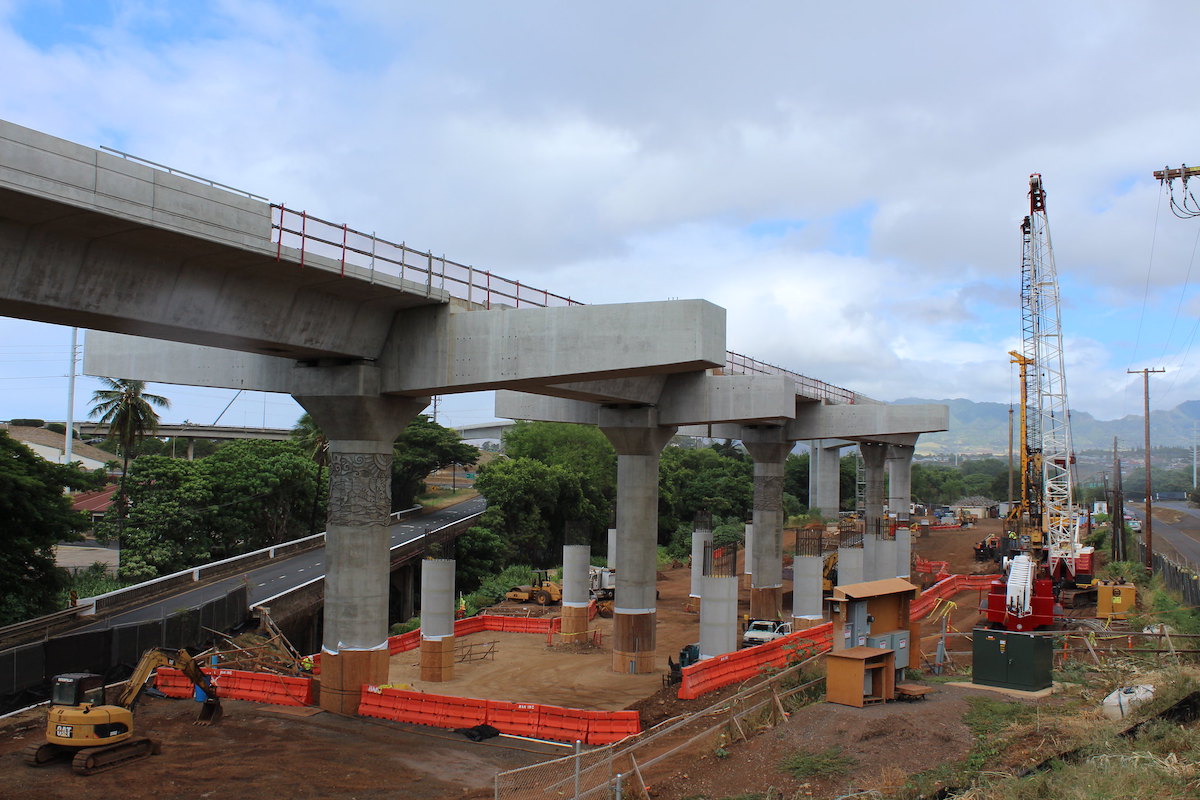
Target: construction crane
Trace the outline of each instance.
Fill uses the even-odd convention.
[[[1010,360],[1019,366],[1021,379],[1021,499],[1005,521],[1009,538],[1002,548],[1007,555],[1007,579],[992,583],[985,613],[991,626],[1028,631],[1053,624],[1055,588],[1064,605],[1072,605],[1080,593],[1093,592],[1093,548],[1082,544],[1080,523],[1073,496],[1073,456],[1067,394],[1058,281],[1046,211],[1046,193],[1039,173],[1030,175],[1030,211],[1021,224],[1023,250],[1021,285],[1023,343],[1021,352],[1009,352]]]
[[[1050,576],[1057,585],[1076,584],[1081,587],[1092,584],[1094,548],[1083,545],[1079,514],[1073,501],[1073,459],[1058,282],[1046,210],[1046,193],[1039,173],[1030,175],[1030,213],[1021,224],[1023,244],[1022,275],[1023,358],[1030,372],[1025,401],[1029,406],[1026,446],[1040,463],[1039,486],[1041,543],[1034,542],[1031,549],[1040,561],[1044,559]]]
[[[1020,495],[1005,518],[1005,537],[997,553],[998,556],[1008,556],[1012,550],[1026,549],[1041,542],[1040,522],[1041,518],[1038,496],[1033,490],[1040,482],[1035,475],[1040,472],[1040,449],[1033,446],[1030,434],[1028,368],[1033,364],[1033,360],[1015,351],[1009,351],[1011,363],[1018,365],[1020,380],[1020,414],[1019,433],[1021,445],[1020,450]]]

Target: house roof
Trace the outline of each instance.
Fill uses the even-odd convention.
[[[73,497],[72,510],[93,513],[103,513],[111,506],[112,499],[118,488],[118,484],[111,484],[100,490],[79,493]]]
[[[838,586],[834,588],[834,599],[859,598],[918,591],[919,587],[901,578],[885,579]]]
[[[41,428],[0,424],[14,440],[24,443],[56,448],[62,452],[65,445],[65,435]],[[76,440],[71,447],[73,455],[103,463],[117,459],[116,455]]]

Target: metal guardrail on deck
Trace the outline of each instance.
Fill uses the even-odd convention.
[[[531,307],[565,307],[584,304],[579,301],[468,265],[410,247],[405,242],[397,243],[361,231],[271,202],[271,237],[277,248],[277,258],[282,258],[284,246],[299,251],[301,267],[310,253],[340,262],[343,277],[347,265],[366,270],[371,283],[379,273],[424,286],[426,296],[431,296],[435,290],[444,291],[474,307],[487,310],[494,306]],[[810,398],[849,404],[875,401],[847,389],[814,379],[733,351],[727,351],[724,369],[733,374],[784,375],[796,381],[798,393]],[[123,152],[104,147],[109,152],[188,179],[264,201],[263,197]]]
[[[281,257],[283,247],[299,250],[301,266],[308,254],[316,254],[341,263],[343,276],[347,264],[366,270],[371,281],[378,272],[424,286],[427,297],[437,288],[482,309],[490,309],[495,305],[548,308],[585,305],[579,301],[541,289],[439,256],[380,238],[374,233],[366,233],[272,203],[272,234],[277,246],[277,257]],[[853,391],[802,375],[743,354],[727,350],[724,370],[733,374],[785,375],[795,381],[799,394],[835,403],[851,404],[870,400]]]

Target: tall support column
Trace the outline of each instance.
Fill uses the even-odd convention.
[[[656,572],[658,473],[660,453],[677,429],[673,426],[661,427],[657,426],[657,410],[651,407],[601,408],[598,413],[598,426],[613,445],[618,455],[617,506],[616,580],[613,636],[613,671],[623,673],[649,673],[655,670]]]
[[[783,429],[779,427],[744,427],[742,442],[754,461],[753,549],[747,553],[752,563],[750,610],[751,617],[757,619],[783,619],[782,596],[783,575],[782,571],[783,483],[786,457],[794,443],[785,439]]]
[[[884,467],[887,451],[887,444],[869,442],[861,442],[859,446],[863,459],[865,470],[864,515],[864,572],[866,581],[881,578],[876,556],[878,550],[878,537],[883,528],[885,520],[883,512],[884,502]]]
[[[793,559],[793,595],[792,622],[794,631],[805,629],[819,624],[823,621],[823,573],[824,563],[823,530],[799,532]]]
[[[575,641],[586,636],[588,626],[590,545],[563,545],[563,574],[562,597],[561,634],[564,641]]]
[[[428,400],[374,395],[326,396],[298,395],[294,398],[308,411],[329,441],[330,492],[327,523],[325,592],[323,622],[321,707],[340,713],[355,713],[361,685],[386,683],[388,674],[387,632],[389,577],[389,538],[392,450],[395,437],[425,406]]]
[[[738,579],[731,569],[727,574],[706,575],[702,577],[702,603],[700,611],[700,637],[699,648],[701,658],[709,658],[736,651],[738,646],[737,610],[738,590]]]
[[[455,657],[454,614],[455,561],[451,559],[438,559],[426,558],[421,563],[421,615],[420,676],[422,681],[439,682],[453,680]]]
[[[824,440],[811,440],[810,445],[809,508],[819,511],[823,517],[836,518],[840,509],[840,470],[841,446],[825,446]]]
[[[889,508],[896,513],[896,535],[895,540],[896,576],[906,578],[911,576],[911,532],[910,528],[911,484],[911,468],[915,447],[910,445],[890,445],[888,449],[887,462],[889,485]]]
[[[689,597],[690,606],[692,611],[698,611],[703,593],[703,584],[706,548],[711,551],[712,541],[711,516],[706,513],[697,516],[692,537],[691,562],[691,579]]]

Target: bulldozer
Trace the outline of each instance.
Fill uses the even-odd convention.
[[[133,735],[133,710],[149,679],[159,665],[178,668],[204,693],[204,699],[196,725],[210,725],[218,722],[223,713],[215,688],[190,655],[184,650],[174,653],[159,649],[152,649],[145,652],[115,704],[105,705],[104,676],[88,673],[68,673],[54,676],[45,742],[28,746],[24,753],[26,763],[33,767],[43,766],[62,757],[71,756],[74,773],[87,776],[159,753],[160,743],[152,739]]]
[[[514,587],[505,594],[506,599],[522,602],[532,601],[543,606],[562,602],[562,588],[559,583],[550,579],[550,570],[533,570],[534,579],[532,585]]]

